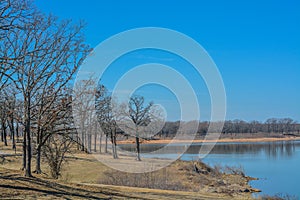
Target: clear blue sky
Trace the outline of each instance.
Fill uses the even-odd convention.
[[[227,119],[264,120],[270,117],[292,117],[300,122],[300,14],[300,2],[296,0],[280,1],[273,0],[269,1],[258,0],[244,1],[203,1],[199,0],[183,1],[154,0],[148,1],[133,0],[129,1],[95,0],[78,1],[74,0],[53,0],[49,1],[37,0],[36,4],[42,11],[53,14],[61,18],[70,18],[76,20],[83,19],[88,23],[85,30],[87,42],[93,47],[112,35],[132,28],[152,26],[170,28],[181,32],[193,38],[203,46],[211,56],[217,65],[223,78],[226,89],[228,102]],[[176,119],[177,113],[170,108],[169,119]],[[204,110],[204,119],[210,115]],[[147,55],[156,55],[152,52],[146,52]],[[163,92],[162,88],[156,91]]]

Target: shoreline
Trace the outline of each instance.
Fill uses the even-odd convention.
[[[264,137],[260,138],[237,138],[233,139],[229,138],[225,138],[217,140],[206,140],[202,139],[188,140],[174,140],[168,139],[148,140],[143,140],[139,143],[144,144],[167,144],[172,142],[173,143],[216,143],[250,143],[269,142],[288,141],[296,141],[300,140],[300,137],[286,137],[282,138],[268,137]],[[133,140],[125,140],[121,141],[117,141],[118,144],[133,144],[136,142]]]

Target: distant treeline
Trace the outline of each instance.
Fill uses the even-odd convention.
[[[256,133],[267,133],[290,134],[299,134],[300,130],[300,124],[296,121],[290,118],[271,118],[263,122],[258,121],[254,120],[249,122],[242,120],[229,120],[225,121],[224,126],[222,132],[223,135],[230,134],[251,133],[255,134]],[[163,137],[171,137],[175,135],[180,125],[180,120],[175,122],[167,122],[163,128],[158,134],[158,136]],[[199,122],[198,133],[197,131],[197,136],[204,136],[208,132],[208,128],[211,123],[221,123],[219,122],[210,122],[204,121],[206,122]]]

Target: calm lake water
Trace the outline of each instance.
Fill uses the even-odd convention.
[[[249,182],[253,187],[262,190],[262,194],[274,195],[277,194],[287,194],[300,197],[300,141],[285,141],[281,142],[272,142],[250,143],[218,143],[209,155],[202,160],[209,165],[236,166],[242,166],[246,174],[246,175],[259,178],[259,180]],[[161,154],[151,154],[150,157],[169,158],[174,158],[178,157],[178,152],[187,146],[184,144],[177,144],[169,147]],[[198,153],[202,143],[194,143],[186,152],[181,158],[183,160],[198,160]],[[141,148],[142,152],[150,152],[162,148],[163,144],[142,144]],[[134,151],[134,145],[122,145],[121,148],[125,150]]]

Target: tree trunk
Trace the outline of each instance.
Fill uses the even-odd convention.
[[[116,134],[114,132],[113,137],[113,143],[114,155],[114,159],[118,159],[117,148],[116,138]]]
[[[2,128],[1,135],[1,141],[4,142],[4,138],[3,127],[0,128]]]
[[[80,150],[81,145],[80,144],[80,139],[78,135],[76,136],[77,150]]]
[[[139,137],[136,136],[136,159],[137,161],[141,161],[140,154],[140,146]]]
[[[106,138],[105,143],[105,153],[108,153],[108,134],[106,134],[106,136],[105,140]]]
[[[82,130],[81,137],[81,151],[85,151],[85,137],[84,130]],[[83,128],[82,127],[82,129],[83,129]]]
[[[26,104],[25,105],[25,125],[26,143],[26,159],[25,176],[28,177],[32,177],[31,170],[31,160],[32,156],[31,147],[31,131],[30,133],[31,123],[30,118],[31,114],[30,109],[31,109],[30,94],[27,95],[28,100]]]
[[[10,119],[10,126],[9,126],[11,134],[12,144],[12,149],[15,150],[16,153],[16,147],[15,134],[14,123],[13,116],[11,116]]]
[[[41,167],[41,157],[42,141],[42,137],[44,133],[41,129],[40,125],[39,127],[38,125],[36,140],[36,146],[37,144],[36,151],[36,167],[34,173],[39,174],[43,173],[42,172]]]
[[[37,151],[36,160],[36,168],[34,172],[37,174],[41,174],[42,173],[41,166],[41,146],[39,145],[36,150]]]
[[[97,141],[97,135],[95,131],[94,138],[94,152],[97,152],[97,143],[96,145]]]
[[[81,129],[80,127],[81,131],[81,151],[85,151],[85,130],[86,132],[85,127],[84,120],[82,120],[81,123]]]
[[[1,139],[3,143],[4,141],[4,145],[7,146],[8,146],[7,143],[7,137],[6,128],[5,121],[6,120],[2,119],[1,126],[2,130],[1,135]]]
[[[7,146],[8,146],[7,141],[7,137],[6,128],[2,126],[4,128],[2,129],[3,135],[4,145]]]
[[[114,160],[115,158],[115,151],[113,141],[112,143],[112,153]]]
[[[19,138],[19,123],[17,121],[16,126],[16,135],[18,141]]]
[[[102,135],[104,134],[100,133],[99,142],[99,152],[102,153]]]
[[[88,145],[87,143],[88,149],[87,148],[89,154],[90,152],[91,154],[91,148],[92,144],[91,146],[92,137],[90,133],[86,136],[89,137],[87,139]]]
[[[16,146],[15,135],[16,134],[12,133],[12,149],[15,150],[15,154],[16,152]]]
[[[26,166],[26,134],[23,130],[23,153],[22,166],[22,170],[25,170]]]
[[[116,137],[114,133],[112,131],[111,134],[110,133],[111,137],[112,148],[113,158],[116,159],[118,158],[116,146]]]
[[[25,176],[28,177],[32,177],[31,170],[31,160],[32,156],[31,147],[31,143],[30,128],[28,127],[26,127],[27,131],[26,132],[26,159]],[[29,123],[30,125],[30,122]]]

